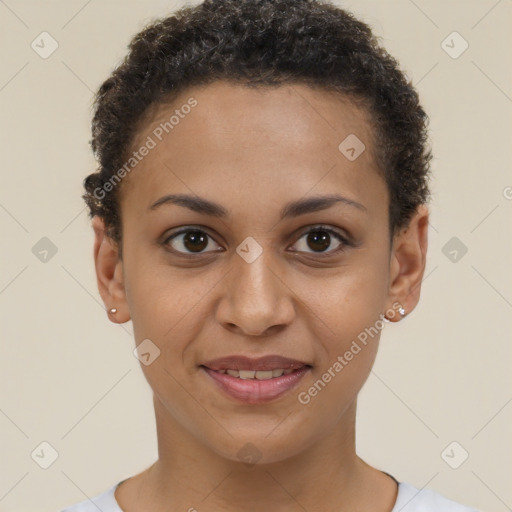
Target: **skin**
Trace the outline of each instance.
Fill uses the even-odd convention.
[[[115,497],[124,512],[184,510],[213,511],[392,511],[398,488],[390,477],[365,463],[355,452],[355,424],[357,396],[370,372],[378,350],[380,332],[305,406],[296,399],[300,391],[307,391],[352,343],[359,334],[399,303],[410,313],[418,303],[427,250],[428,208],[421,205],[407,227],[395,235],[391,247],[388,229],[388,191],[375,166],[370,118],[346,98],[301,84],[257,89],[221,82],[186,90],[172,103],[151,110],[132,147],[138,148],[159,124],[193,96],[199,103],[124,179],[121,190],[121,213],[123,221],[122,260],[117,245],[105,235],[103,220],[94,216],[94,256],[99,290],[107,309],[117,308],[110,320],[121,323],[132,319],[136,344],[148,338],[162,351],[151,365],[140,365],[153,392],[157,427],[159,459],[150,467],[117,487]],[[275,353],[313,365],[296,388],[268,404],[245,404],[223,394],[198,365],[210,359],[237,353],[254,357]],[[279,212],[286,202],[335,192],[363,205],[365,210],[340,202],[326,209],[279,221]],[[193,194],[221,204],[231,215],[222,220],[173,204],[147,210],[156,200],[169,193]],[[325,245],[328,257],[321,258],[318,247],[308,242],[307,232],[319,224],[336,230],[353,242],[337,253],[340,243],[333,235]],[[180,236],[163,244],[179,228],[199,225],[208,236],[198,255]],[[356,134],[367,148],[355,161],[349,161],[337,147],[350,134]],[[249,264],[235,250],[249,236],[255,239],[264,252]],[[236,454],[247,442],[255,446],[261,458],[254,464],[244,464]],[[194,257],[191,261],[179,255],[179,250]]]

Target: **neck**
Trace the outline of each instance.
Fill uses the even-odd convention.
[[[386,487],[387,508],[382,508],[382,492],[379,498],[380,505],[372,509],[385,512],[392,509],[396,496],[396,486],[389,477],[369,466],[355,454],[355,424],[356,402],[350,405],[331,433],[321,439],[312,440],[308,447],[275,462],[263,464],[249,464],[221,456],[194,437],[171,417],[159,401],[155,399],[159,458],[150,468],[140,475],[131,495],[119,493],[118,501],[122,508],[125,501],[133,506],[135,493],[143,508],[156,511],[174,509],[179,510],[222,511],[259,510],[285,511],[296,510],[334,510],[342,512],[375,505],[376,489]]]

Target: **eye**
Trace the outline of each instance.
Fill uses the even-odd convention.
[[[208,240],[214,240],[209,234],[202,230],[197,228],[189,228],[183,229],[173,234],[164,240],[163,245],[170,246],[172,250],[186,256],[196,254],[204,254],[204,250],[211,245]],[[215,252],[217,251],[205,251],[207,252]]]
[[[336,231],[330,228],[323,226],[316,226],[309,230],[301,236],[295,246],[299,248],[299,252],[309,252],[300,248],[312,247],[313,251],[308,254],[315,254],[321,256],[330,256],[333,254],[341,252],[350,244],[346,238]],[[333,241],[332,238],[333,236],[338,243],[337,249],[326,251],[331,245]],[[302,243],[301,241],[305,236],[305,239]]]
[[[336,231],[330,228],[323,226],[316,226],[302,234],[295,244],[295,250],[321,256],[330,256],[336,253],[342,252],[350,243],[346,238]],[[172,234],[163,241],[163,246],[170,246],[171,250],[186,257],[194,257],[195,254],[202,254],[214,252],[219,252],[217,249],[205,250],[211,246],[210,240],[219,247],[210,235],[202,229],[187,227]],[[338,242],[338,246],[334,250],[326,251],[333,243],[332,237]],[[314,250],[310,252],[306,250],[308,246]]]

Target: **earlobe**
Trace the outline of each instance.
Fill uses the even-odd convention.
[[[401,231],[395,238],[392,251],[390,266],[390,284],[388,296],[390,309],[393,304],[399,303],[406,313],[410,313],[416,306],[419,301],[422,281],[426,264],[426,257],[428,245],[428,226],[429,212],[426,205],[420,205],[417,209],[408,226]],[[399,321],[401,316],[395,314],[394,321]]]
[[[104,221],[99,216],[94,216],[92,220],[92,224],[95,236],[94,245],[94,258],[98,289],[110,318],[114,323],[123,323],[130,320],[129,310],[127,305],[125,292],[122,261],[119,257],[119,250],[116,243],[106,233]]]

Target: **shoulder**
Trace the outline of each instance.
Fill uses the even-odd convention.
[[[119,482],[104,492],[90,499],[85,500],[60,510],[59,512],[98,512],[99,509],[103,512],[123,512],[116,501],[114,493],[116,488],[122,482]]]
[[[397,500],[391,512],[431,512],[434,510],[437,512],[479,512],[478,510],[453,501],[438,493],[429,489],[419,489],[408,483],[404,482],[399,483]]]

